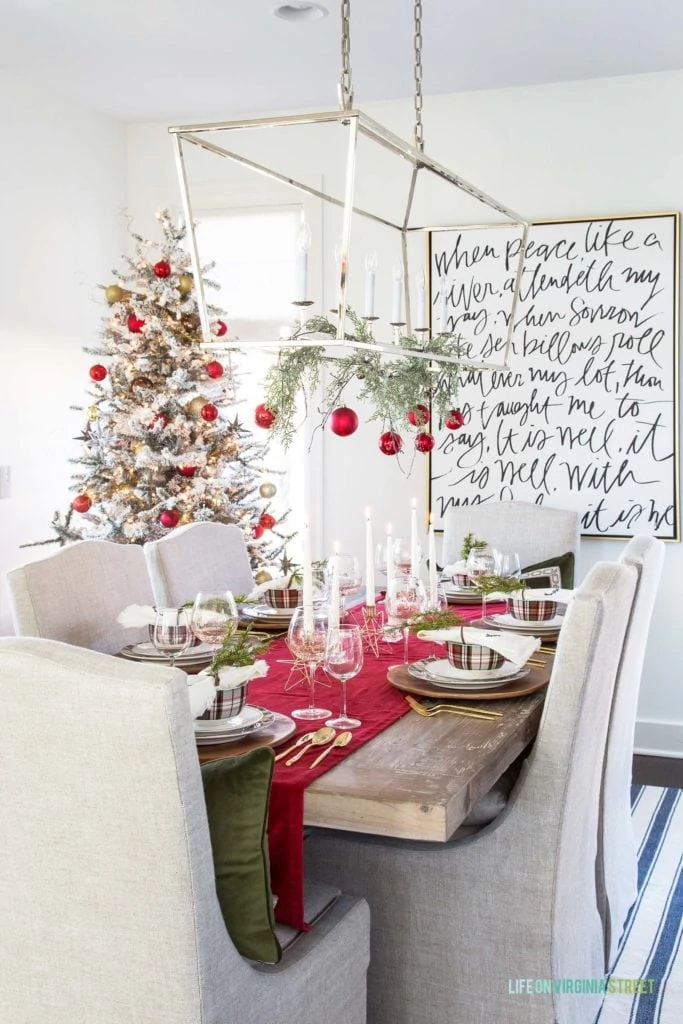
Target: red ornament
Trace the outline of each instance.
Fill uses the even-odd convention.
[[[206,367],[207,374],[214,379],[220,378],[223,374],[224,371],[221,363],[217,361],[213,361],[208,363]]]
[[[261,538],[265,532],[263,527],[257,523],[252,529],[252,533],[253,539],[257,540]]]
[[[166,427],[170,421],[166,414],[159,412],[153,418],[149,424],[147,429],[152,429],[157,423],[161,423],[163,429]]]
[[[259,519],[259,525],[265,530],[269,530],[273,528],[276,523],[276,519],[271,514],[267,513],[263,513]]]
[[[346,407],[340,407],[332,412],[330,416],[330,429],[337,435],[343,437],[349,436],[357,430],[359,423],[358,415],[351,409]]]
[[[465,418],[463,414],[460,410],[451,410],[445,420],[445,425],[447,429],[454,431],[462,427],[465,422]]]
[[[397,433],[393,431],[387,431],[380,436],[379,443],[379,447],[381,452],[386,455],[396,455],[403,449],[403,442],[401,436]]]
[[[166,278],[170,276],[171,272],[171,266],[167,261],[163,260],[158,262],[154,266],[154,274],[159,278]]]
[[[89,373],[92,380],[98,382],[102,381],[107,375],[107,369],[103,365],[99,364],[95,364],[90,368]]]
[[[216,321],[215,334],[217,337],[221,337],[228,333],[228,328],[227,324],[220,319]]]
[[[211,403],[206,403],[200,411],[201,417],[207,422],[212,422],[219,416],[219,412],[216,406]]]
[[[428,423],[430,419],[430,412],[428,407],[423,404],[418,404],[407,413],[408,422],[413,426],[422,426]]]
[[[415,436],[415,446],[416,450],[422,453],[428,453],[435,447],[435,438],[431,433],[425,432],[421,432]]]
[[[177,467],[177,473],[183,477],[190,478],[194,476],[196,472],[197,467],[190,465],[186,465]]]
[[[170,510],[166,510],[162,512],[159,518],[160,524],[166,528],[174,528],[178,523],[180,518],[179,514],[176,510],[172,509]]]
[[[90,497],[86,494],[82,494],[75,497],[72,502],[71,505],[74,510],[79,513],[86,513],[91,508],[92,504]]]
[[[255,410],[255,423],[260,427],[267,429],[273,426],[276,418],[276,413],[268,408],[265,404],[262,403],[257,406]]]
[[[127,324],[128,328],[131,333],[140,333],[145,324],[145,321],[137,318],[132,312],[127,319]]]

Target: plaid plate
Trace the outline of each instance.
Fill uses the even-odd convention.
[[[551,600],[529,599],[518,597],[512,597],[510,600],[510,613],[512,617],[521,620],[539,622],[552,619],[555,617],[557,609],[557,603]]]
[[[198,716],[198,720],[212,720],[230,718],[240,714],[246,702],[248,683],[244,683],[231,690],[218,690],[214,698],[213,704],[202,714]]]
[[[302,591],[295,589],[286,589],[282,590],[274,589],[270,589],[265,592],[263,596],[270,607],[284,609],[291,609],[298,606],[302,595]]]
[[[449,663],[456,669],[479,671],[499,668],[504,662],[504,656],[486,646],[449,642],[446,644]]]

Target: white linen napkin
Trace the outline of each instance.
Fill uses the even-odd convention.
[[[417,638],[435,643],[460,642],[488,647],[499,653],[507,660],[516,665],[523,665],[534,652],[538,650],[541,645],[541,640],[533,636],[527,636],[510,632],[497,632],[470,627],[453,627],[448,629],[432,630],[422,630],[417,633]]]
[[[245,600],[248,603],[258,603],[266,591],[273,589],[277,590],[294,589],[299,589],[295,583],[290,583],[291,578],[290,574],[273,580],[269,580],[264,583],[257,586],[248,594]]]
[[[450,578],[457,572],[463,572],[466,568],[466,563],[463,559],[454,563],[449,564],[443,567],[442,572],[442,576],[445,578]]]
[[[507,594],[496,592],[486,595],[487,602],[503,601],[512,596],[522,596],[527,600],[538,600],[545,599],[554,601],[563,604],[569,604],[574,596],[574,590],[569,589],[551,588],[525,588],[514,592],[514,594]]]
[[[117,618],[117,622],[125,628],[139,628],[148,625],[154,625],[155,621],[155,610],[153,606],[145,606],[132,604],[123,609]]]
[[[212,676],[206,674],[200,673],[195,675],[188,675],[188,692],[191,714],[193,718],[196,718],[204,712],[213,702],[216,692]]]

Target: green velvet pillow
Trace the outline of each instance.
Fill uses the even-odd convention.
[[[550,574],[543,574],[540,570],[558,568],[562,588],[572,589],[574,585],[575,556],[573,552],[568,552],[560,556],[549,558],[543,561],[522,568],[522,575],[532,572],[539,574],[526,581],[527,588],[541,588],[556,585]]]
[[[271,892],[267,842],[267,820],[270,788],[274,764],[274,753],[268,746],[239,755],[205,763],[201,768],[213,855],[217,895],[227,930],[240,955],[265,963],[277,963],[283,954],[276,935]]]

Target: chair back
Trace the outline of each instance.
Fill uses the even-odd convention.
[[[514,850],[521,871],[535,897],[529,900],[528,913],[519,913],[516,922],[520,950],[538,943],[539,917],[536,905],[549,908],[551,978],[601,978],[604,971],[603,927],[598,908],[595,872],[602,768],[613,692],[634,596],[637,572],[630,566],[605,562],[594,565],[570,604],[560,637],[537,740],[498,828],[505,850]],[[573,1020],[577,1000],[560,993],[555,996],[558,1022]],[[595,1000],[582,996],[586,1014],[581,1020],[593,1019],[602,998],[598,994]]]
[[[604,767],[601,822],[597,868],[599,898],[606,932],[606,965],[611,967],[616,957],[623,928],[629,910],[637,896],[637,854],[633,832],[630,795],[637,704],[647,641],[664,560],[665,546],[662,541],[648,536],[636,536],[620,555],[620,562],[634,568],[637,574],[637,587],[612,702]]]
[[[255,585],[246,544],[242,530],[238,526],[215,523],[196,523],[182,527],[157,541],[147,543],[143,546],[155,602],[159,606],[176,607],[193,600],[199,591],[231,590],[234,595],[248,594]]]
[[[578,559],[580,536],[580,521],[578,512],[518,501],[503,501],[457,507],[445,513],[441,564],[446,565],[458,561],[464,538],[471,533],[487,542],[491,547],[517,551],[522,567],[570,552]]]
[[[43,558],[10,571],[7,578],[14,629],[19,636],[32,636],[52,639],[106,653],[115,654],[126,644],[148,639],[147,629],[124,629],[115,621],[122,609],[130,604],[153,605],[153,599],[144,556],[141,546],[94,540],[82,540],[69,545]]]
[[[180,670],[140,665],[47,640],[28,638],[0,639],[0,686],[3,694],[0,721],[0,899],[3,1020],[72,1024],[75,1020],[111,1024],[131,1021],[161,1021],[176,1024],[218,1019],[209,989],[212,972],[236,985],[249,967],[242,962],[227,936],[216,898],[213,865],[203,792],[189,709],[186,677]]]

